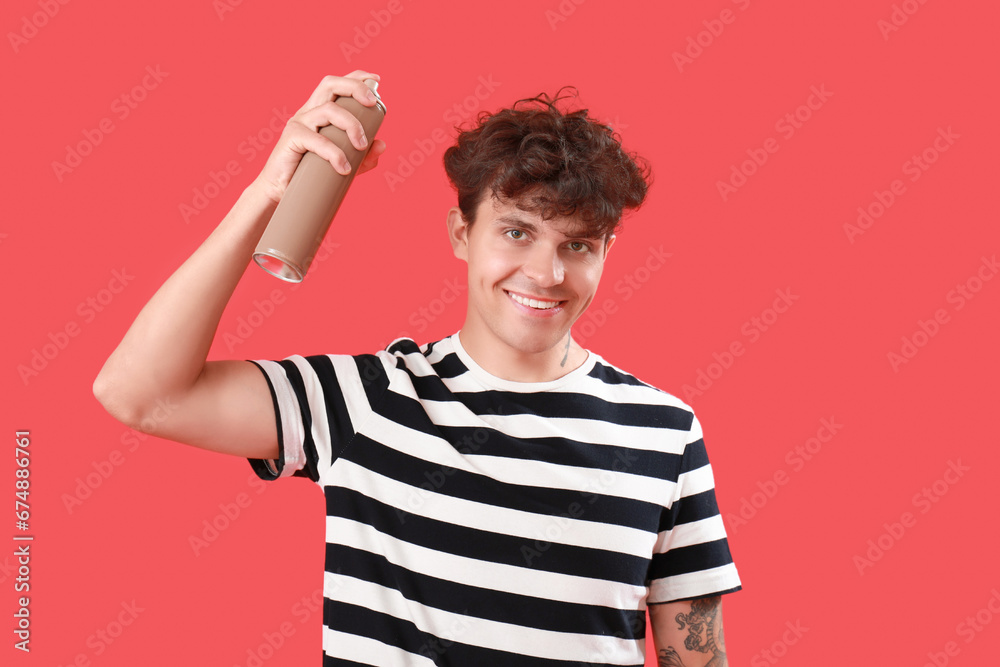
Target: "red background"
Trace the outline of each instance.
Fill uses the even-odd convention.
[[[344,74],[359,67],[379,72],[389,113],[379,135],[390,146],[378,170],[357,180],[330,237],[338,245],[297,290],[250,267],[219,328],[231,334],[274,289],[282,302],[239,343],[216,342],[211,358],[280,358],[293,353],[371,352],[404,332],[425,343],[457,331],[465,297],[441,311],[434,299],[465,273],[444,239],[445,212],[453,202],[432,133],[451,130],[449,108],[493,109],[570,83],[580,88],[580,102],[618,129],[626,146],[650,160],[656,178],[646,206],[626,220],[594,306],[610,298],[614,311],[584,342],[614,364],[690,401],[702,419],[744,592],[725,597],[726,640],[732,665],[938,664],[991,665],[999,645],[997,563],[997,310],[1000,286],[985,262],[998,253],[995,3],[705,1],[667,4],[604,0],[490,3],[440,2],[383,1],[214,4],[208,0],[162,5],[11,0],[3,5],[4,208],[0,239],[6,271],[3,425],[9,448],[0,465],[0,492],[13,505],[14,467],[9,451],[15,429],[31,431],[31,654],[13,650],[14,557],[0,555],[5,665],[248,665],[268,634],[294,629],[264,665],[319,664],[320,615],[301,604],[321,586],[323,510],[320,490],[304,480],[257,485],[247,462],[132,433],[109,417],[92,396],[90,383],[143,304],[208,234],[262,165],[274,142],[253,156],[244,141],[266,128],[275,108],[296,111],[324,74]],[[773,153],[724,201],[717,185],[770,139]],[[845,231],[897,178],[906,190],[859,236]],[[188,222],[180,211],[232,160],[240,171]],[[240,515],[196,554],[189,540],[240,498]],[[72,171],[56,174],[57,163],[89,136],[101,139]],[[775,123],[810,100],[812,86],[831,95],[798,112],[804,120],[791,136]],[[133,620],[110,645],[98,637],[134,600]],[[826,418],[842,426],[818,450],[799,458]],[[935,162],[914,181],[906,163],[925,151]],[[798,297],[784,314],[768,313],[779,289]],[[916,335],[916,355],[893,366],[922,323],[934,336]],[[640,269],[659,247],[672,254],[657,272]],[[951,128],[952,142],[936,155],[934,138]],[[140,86],[127,118],[118,99]],[[20,534],[9,511],[0,533]],[[420,323],[420,308],[438,310],[432,322]],[[958,300],[956,286],[967,284],[975,297]],[[744,353],[721,364],[734,341]],[[390,188],[386,174],[410,174]],[[107,118],[114,131],[94,133]]]

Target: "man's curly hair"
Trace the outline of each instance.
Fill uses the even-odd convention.
[[[651,170],[645,160],[622,149],[620,138],[611,128],[589,117],[587,109],[563,111],[556,106],[558,102],[576,95],[576,88],[564,87],[557,92],[554,99],[543,93],[536,97],[517,101],[513,106],[496,112],[480,112],[474,128],[459,131],[456,144],[446,150],[443,159],[446,172],[458,195],[458,206],[467,222],[474,222],[476,209],[485,197],[492,196],[503,202],[512,202],[523,210],[541,215],[546,220],[558,216],[577,216],[592,237],[606,237],[619,229],[623,210],[638,208],[645,199],[651,180]],[[568,88],[574,95],[561,95]]]

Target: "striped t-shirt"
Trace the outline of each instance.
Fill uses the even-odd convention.
[[[423,346],[403,338],[374,355],[322,355],[255,362],[269,381],[277,416],[280,459],[249,461],[260,478],[304,476],[322,485],[327,516],[323,627],[324,665],[417,665],[562,667],[570,665],[643,665],[646,605],[730,592],[741,588],[714,493],[714,482],[698,421],[688,405],[616,368],[591,351],[584,364],[553,382],[523,383],[499,379],[475,364],[455,335]]]

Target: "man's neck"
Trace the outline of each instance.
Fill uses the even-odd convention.
[[[535,353],[530,353],[515,349],[491,336],[478,335],[468,324],[459,332],[460,343],[472,359],[484,370],[494,376],[507,381],[532,383],[552,381],[564,376],[582,365],[588,357],[588,352],[572,339],[571,333],[567,332],[559,344],[548,350]]]

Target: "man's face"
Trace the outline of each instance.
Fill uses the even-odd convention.
[[[450,209],[448,220],[449,232],[456,256],[468,262],[469,308],[463,332],[487,338],[490,344],[501,344],[523,353],[538,353],[551,349],[564,339],[571,326],[590,304],[597,289],[607,253],[614,241],[614,235],[609,239],[588,237],[585,229],[577,218],[557,217],[545,221],[537,214],[525,212],[512,204],[501,204],[493,197],[480,202],[474,224],[467,225],[457,208]]]

